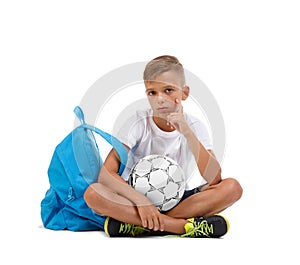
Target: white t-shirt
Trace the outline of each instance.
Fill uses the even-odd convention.
[[[153,120],[153,112],[151,108],[150,110],[137,111],[135,115],[130,120],[125,122],[125,124],[116,135],[118,139],[130,148],[128,162],[122,176],[127,182],[132,166],[142,158],[152,154],[165,155],[176,161],[182,168],[184,172],[186,180],[186,190],[192,189],[206,183],[200,174],[198,169],[192,152],[190,149],[186,139],[181,133],[176,130],[171,132],[166,132],[157,127]],[[187,122],[189,126],[193,131],[199,140],[206,149],[212,149],[212,143],[208,132],[204,124],[198,119],[188,114],[184,113]]]

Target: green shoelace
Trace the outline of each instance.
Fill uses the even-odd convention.
[[[128,234],[126,235],[136,236],[145,235],[149,233],[151,231],[143,227],[134,225],[133,224],[123,223],[122,223],[120,224],[119,233]]]
[[[190,223],[190,224],[189,228],[186,234],[181,235],[181,237],[210,237],[211,234],[213,234],[213,224],[209,225],[206,220],[204,220],[200,222],[196,222]]]

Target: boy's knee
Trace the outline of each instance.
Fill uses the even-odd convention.
[[[95,188],[96,183],[92,184],[88,187],[84,193],[84,195],[83,196],[85,201],[90,208],[93,208],[94,200],[95,202],[97,194],[96,190],[96,186]]]
[[[240,199],[243,193],[243,190],[240,184],[236,179],[232,178],[228,178],[228,179],[223,180],[226,181],[227,185],[226,184],[228,191],[232,197],[233,200],[236,201]]]
[[[98,183],[93,183],[87,188],[83,196],[85,201],[89,208],[93,209],[93,210],[99,214],[107,215],[106,214],[106,208],[107,206],[106,201],[102,194],[105,188],[102,184]]]

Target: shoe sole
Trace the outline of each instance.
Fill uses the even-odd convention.
[[[108,232],[108,225],[110,217],[107,217],[104,224],[104,231],[107,236],[110,236]]]

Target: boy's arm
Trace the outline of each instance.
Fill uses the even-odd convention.
[[[221,180],[221,168],[219,163],[211,150],[206,150],[206,149],[198,139],[190,128],[184,135],[186,138],[188,142],[190,148],[195,158],[199,171],[208,184],[211,185],[219,183]]]
[[[178,104],[178,108],[177,112],[171,113],[168,117],[168,123],[182,134],[184,135],[188,142],[190,148],[193,154],[198,167],[200,173],[207,182],[210,185],[218,183],[221,181],[221,168],[212,151],[206,149],[198,139],[187,123],[184,117],[183,112],[183,108],[179,100],[177,100],[174,102]]]

